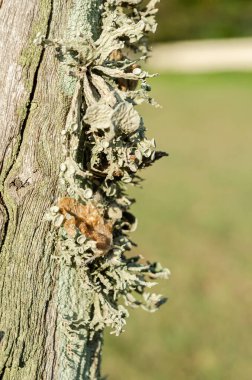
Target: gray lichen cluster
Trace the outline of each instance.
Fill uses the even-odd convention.
[[[149,94],[150,88],[146,81],[151,75],[140,68],[139,62],[148,56],[147,37],[149,32],[155,32],[156,26],[155,16],[157,0],[151,0],[145,7],[142,0],[105,0],[102,6],[102,23],[100,37],[96,40],[86,37],[80,33],[71,41],[49,40],[38,34],[35,43],[45,46],[53,46],[56,51],[56,55],[64,67],[66,74],[74,78],[75,88],[70,109],[62,135],[63,154],[65,158],[60,167],[60,186],[62,197],[60,202],[52,206],[46,216],[59,231],[59,246],[56,258],[60,261],[62,266],[69,266],[75,270],[86,292],[93,295],[93,316],[88,326],[95,332],[110,326],[115,334],[119,334],[123,329],[128,312],[126,307],[140,307],[153,313],[165,300],[161,295],[149,293],[149,289],[153,287],[157,278],[168,278],[170,272],[158,263],[144,262],[141,256],[130,257],[128,253],[133,245],[128,234],[136,228],[136,218],[129,212],[133,201],[126,195],[127,184],[137,185],[140,181],[139,170],[150,165],[165,154],[156,151],[154,139],[147,140],[143,120],[134,107],[145,101],[155,105]],[[81,209],[88,215],[83,218],[77,211]],[[102,246],[101,241],[106,241],[107,246]],[[64,201],[69,206],[63,207]],[[89,233],[83,233],[83,229]]]

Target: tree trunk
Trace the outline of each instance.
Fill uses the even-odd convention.
[[[64,127],[71,100],[72,89],[64,75],[51,49],[43,50],[32,43],[38,31],[50,38],[68,38],[79,32],[97,37],[98,33],[100,0],[4,0],[0,5],[1,30],[0,79],[1,86],[0,109],[0,225],[0,282],[1,286],[0,303],[0,346],[1,350],[0,363],[0,378],[5,380],[66,379],[100,379],[100,359],[102,340],[101,332],[91,337],[87,325],[81,325],[80,320],[84,315],[87,321],[92,311],[92,304],[88,297],[82,290],[71,267],[59,270],[52,257],[55,247],[54,235],[50,230],[49,223],[43,220],[45,213],[58,195],[57,182],[62,153],[61,131]],[[73,320],[79,324],[75,336],[67,331]]]

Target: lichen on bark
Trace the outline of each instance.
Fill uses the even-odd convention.
[[[162,296],[149,293],[148,289],[156,284],[152,280],[168,277],[169,271],[157,263],[144,262],[141,256],[131,257],[129,252],[134,244],[129,235],[136,227],[136,218],[129,212],[132,201],[126,194],[127,184],[139,185],[139,170],[151,165],[165,153],[156,151],[154,139],[147,139],[143,120],[136,110],[135,105],[145,102],[156,105],[149,93],[150,87],[147,81],[150,75],[140,68],[140,62],[149,55],[146,39],[149,33],[155,31],[156,0],[152,0],[147,4],[139,0],[74,0],[70,1],[56,0],[51,2],[50,16],[53,26],[47,36],[38,36],[35,41],[44,47],[51,47],[44,51],[37,69],[19,146],[17,163],[10,167],[10,172],[4,183],[4,198],[9,213],[8,232],[1,259],[5,276],[15,275],[14,285],[10,286],[3,281],[4,297],[11,293],[11,300],[2,298],[2,305],[14,312],[10,319],[3,317],[1,323],[4,332],[2,361],[3,379],[41,379],[99,379],[103,328],[109,326],[117,336],[124,329],[129,307],[140,307],[153,312],[166,300]],[[18,193],[15,183],[20,177],[25,185]],[[63,3],[65,16],[63,21],[57,13]],[[31,345],[38,335],[38,346]],[[22,292],[16,289],[22,285]],[[59,172],[58,185],[56,176]],[[55,52],[58,63],[54,59]]]
[[[59,230],[59,240],[58,253],[55,258],[71,273],[73,266],[76,278],[79,284],[90,297],[93,310],[92,317],[73,312],[69,315],[66,308],[62,319],[72,326],[72,331],[77,331],[79,326],[87,326],[92,333],[101,331],[107,326],[112,326],[112,332],[118,335],[123,329],[129,312],[124,306],[139,307],[153,312],[165,301],[164,297],[144,290],[156,285],[151,280],[158,278],[168,278],[169,272],[158,263],[142,263],[141,256],[129,257],[127,253],[132,247],[132,242],[128,234],[135,228],[136,220],[129,210],[132,202],[126,194],[126,184],[130,183],[136,185],[140,182],[138,171],[165,155],[163,152],[156,152],[154,139],[148,140],[145,134],[144,122],[134,107],[144,101],[155,104],[149,95],[150,87],[146,81],[151,75],[141,69],[139,62],[148,56],[148,48],[145,37],[156,29],[155,15],[157,0],[152,0],[144,7],[141,1],[132,1],[106,0],[100,8],[102,12],[101,34],[96,40],[91,34],[83,35],[81,30],[69,39],[47,39],[39,34],[34,42],[43,46],[51,46],[55,48],[56,56],[64,66],[66,75],[75,80],[75,89],[65,128],[62,132],[62,143],[65,160],[60,166],[61,172],[60,177],[61,197],[57,204],[53,205],[47,215],[47,219]],[[75,336],[74,344],[78,344],[78,336]],[[126,56],[125,50],[132,51]],[[76,305],[84,298],[80,297]],[[120,303],[123,299],[125,306]]]

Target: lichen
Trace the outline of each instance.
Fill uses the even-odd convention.
[[[127,184],[140,185],[139,170],[151,165],[166,153],[156,151],[155,139],[147,139],[143,120],[134,107],[144,101],[156,105],[149,93],[151,89],[147,81],[152,75],[141,69],[139,62],[146,59],[149,53],[146,36],[157,28],[155,18],[157,0],[152,0],[144,6],[142,0],[105,0],[101,6],[102,14],[102,24],[101,33],[98,39],[79,33],[69,40],[47,39],[43,35],[38,35],[35,42],[43,46],[54,46],[57,57],[64,68],[66,75],[75,80],[76,84],[65,127],[62,131],[62,148],[65,159],[60,166],[59,182],[61,197],[49,210],[46,217],[58,232],[58,248],[55,257],[63,267],[68,267],[75,272],[82,286],[82,290],[92,295],[93,305],[92,317],[69,322],[68,326],[75,326],[74,331],[78,330],[77,326],[86,326],[94,333],[110,326],[116,335],[123,331],[128,315],[128,307],[140,307],[151,312],[156,311],[165,300],[162,296],[148,291],[156,284],[155,279],[169,277],[169,270],[164,268],[158,263],[145,262],[142,256],[133,257],[128,254],[134,244],[128,235],[136,228],[137,222],[129,210],[134,201],[126,195]]]

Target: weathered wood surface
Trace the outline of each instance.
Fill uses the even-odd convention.
[[[43,50],[32,43],[38,31],[50,37],[64,36],[69,16],[77,4],[99,3],[99,0],[4,0],[0,4],[0,192],[0,332],[0,378],[13,380],[58,379],[63,377],[59,374],[57,323],[57,266],[51,258],[54,250],[54,243],[49,224],[43,220],[43,216],[57,195],[57,179],[61,155],[61,146],[60,133],[64,125],[70,101],[62,89],[62,74],[52,49]],[[72,379],[89,378],[80,373]],[[99,377],[98,371],[93,370],[93,378]],[[98,368],[96,351],[95,366]]]

